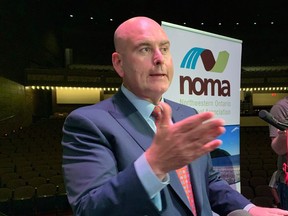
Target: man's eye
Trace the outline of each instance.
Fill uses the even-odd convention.
[[[164,53],[170,52],[168,51],[170,50],[166,47],[162,48],[161,47],[161,52]]]
[[[142,47],[141,52],[149,52],[151,50],[147,47],[143,48]]]

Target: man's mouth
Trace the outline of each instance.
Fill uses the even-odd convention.
[[[158,76],[162,77],[163,76],[167,76],[164,74],[150,74],[150,76]]]

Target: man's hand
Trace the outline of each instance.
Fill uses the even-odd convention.
[[[205,112],[191,116],[177,123],[173,124],[171,120],[171,109],[168,104],[162,102],[159,104],[163,107],[162,113],[162,117],[159,119],[155,136],[151,145],[145,154],[147,160],[156,175],[162,180],[168,172],[182,167],[188,164],[194,160],[211,151],[218,147],[223,142],[215,138],[225,132],[224,123],[223,119],[213,119],[213,112]]]
[[[254,206],[256,207],[252,207],[249,211],[249,213],[253,216],[288,216],[288,211],[276,208],[269,208]]]

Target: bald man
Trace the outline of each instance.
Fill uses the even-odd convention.
[[[221,145],[221,141],[216,138],[225,132],[223,119],[214,118],[212,112],[197,113],[196,109],[173,102],[162,97],[170,85],[173,77],[173,63],[170,48],[170,42],[165,32],[158,23],[147,17],[134,17],[121,24],[116,30],[114,36],[115,51],[112,55],[112,63],[116,71],[123,81],[119,90],[113,97],[90,106],[79,108],[70,113],[64,124],[62,141],[63,149],[63,169],[68,198],[75,215],[114,216],[162,215],[167,216],[212,216],[213,211],[221,215],[226,215],[238,209],[244,209],[254,216],[275,215],[288,215],[287,211],[257,207],[235,190],[228,185],[212,167],[210,152]],[[189,200],[176,170],[187,168],[187,182],[193,194]],[[156,127],[152,113],[156,105],[160,105],[160,116]]]

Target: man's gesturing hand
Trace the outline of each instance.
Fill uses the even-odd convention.
[[[145,153],[146,158],[154,172],[162,180],[168,172],[182,167],[188,164],[194,160],[218,147],[223,142],[215,138],[225,132],[224,123],[223,119],[213,119],[213,112],[205,112],[191,116],[177,123],[173,124],[171,120],[171,109],[168,104],[161,102],[162,110],[162,115],[158,122],[157,130],[152,143]]]

